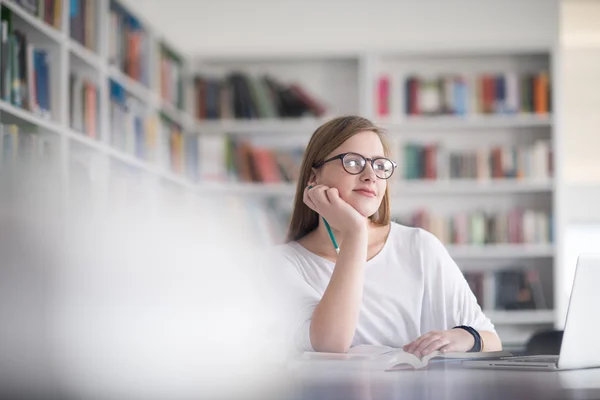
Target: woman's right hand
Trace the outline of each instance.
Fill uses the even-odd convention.
[[[362,215],[358,211],[339,196],[339,192],[337,188],[331,188],[324,185],[316,185],[310,189],[307,185],[304,191],[303,202],[310,208],[326,219],[332,228],[340,231],[343,235],[347,235],[367,227],[367,218]]]

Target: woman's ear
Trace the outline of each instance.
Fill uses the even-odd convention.
[[[317,171],[314,167],[313,169],[312,167],[310,176],[309,180],[309,184],[311,182],[315,182],[316,184],[317,176]]]

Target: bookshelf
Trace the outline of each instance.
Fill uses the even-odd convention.
[[[0,99],[0,123],[15,123],[43,132],[51,132],[59,137],[62,157],[75,159],[84,164],[92,158],[99,158],[110,176],[111,165],[131,168],[156,183],[179,187],[186,192],[203,196],[222,196],[266,202],[283,217],[276,223],[264,222],[261,235],[268,238],[276,224],[281,230],[296,188],[293,182],[242,182],[231,179],[231,171],[226,171],[224,158],[206,153],[219,148],[225,138],[247,141],[260,147],[292,149],[304,146],[314,129],[331,117],[342,114],[360,114],[369,117],[387,129],[400,165],[404,165],[402,146],[408,142],[445,144],[451,151],[496,146],[529,146],[539,140],[553,144],[555,112],[549,108],[543,112],[470,112],[441,115],[407,115],[405,79],[418,71],[427,79],[453,74],[463,75],[470,83],[482,74],[534,74],[540,71],[552,72],[553,49],[520,45],[512,49],[428,49],[418,52],[359,52],[340,55],[249,56],[225,58],[193,59],[177,53],[177,47],[120,3],[112,0],[78,0],[77,4],[92,5],[96,11],[91,26],[74,35],[71,27],[90,24],[90,16],[84,13],[76,22],[68,1],[62,0],[57,26],[51,25],[31,14],[13,0],[0,0],[0,5],[12,13],[13,26],[25,34],[28,42],[47,52],[50,84],[50,112],[44,115],[16,105],[9,99]],[[394,180],[391,184],[394,209],[408,213],[422,208],[434,209],[446,216],[481,209],[491,212],[522,206],[553,214],[556,186],[553,175],[542,178]],[[294,83],[325,108],[324,112],[285,118],[274,116],[253,119],[219,118],[198,118],[197,77],[224,80],[235,71],[255,77],[268,75],[286,87]],[[513,262],[534,262],[549,283],[547,300],[551,309],[510,311],[490,309],[490,315],[500,328],[516,326],[518,331],[506,343],[518,343],[525,334],[553,324],[553,281],[545,276],[552,273],[557,242],[532,244],[512,243],[476,245],[448,245],[449,250],[461,267],[468,264],[470,268],[494,268]],[[73,127],[70,75],[77,75],[94,86],[81,107],[82,119],[95,127],[95,133]],[[202,166],[203,158],[224,166],[222,179],[204,179]],[[133,33],[127,44],[145,61],[128,59],[116,35],[125,29]],[[380,78],[388,76],[387,112],[380,112]],[[187,145],[194,148],[199,154],[186,153]],[[393,178],[401,178],[404,171],[398,170]]]

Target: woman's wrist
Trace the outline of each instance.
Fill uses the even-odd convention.
[[[361,238],[367,236],[368,238],[368,226],[366,220],[364,221],[358,221],[355,223],[351,224],[342,231],[342,233],[344,240],[347,238],[357,238],[355,237]]]
[[[454,329],[460,329],[464,330],[470,334],[473,338],[474,339],[474,343],[473,347],[467,352],[479,352],[483,351],[483,341],[481,336],[478,331],[473,328],[469,326],[464,325],[460,325],[453,328]]]

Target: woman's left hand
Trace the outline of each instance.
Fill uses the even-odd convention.
[[[451,330],[437,331],[432,331],[420,337],[414,341],[404,346],[403,350],[407,352],[415,354],[419,358],[428,354],[436,350],[443,352],[466,352],[472,349],[475,343],[473,336],[470,333],[463,329],[449,329]]]

